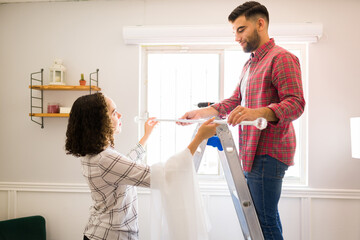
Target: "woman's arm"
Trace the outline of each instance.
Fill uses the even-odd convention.
[[[158,122],[153,120],[156,118],[149,118],[145,123],[145,131],[144,136],[140,139],[139,143],[143,146],[145,146],[148,139],[152,132],[154,128],[158,123]]]
[[[215,135],[218,124],[211,123],[213,122],[215,118],[213,117],[202,124],[198,130],[198,131],[195,136],[191,142],[188,146],[188,148],[190,151],[193,156],[196,150],[203,140],[207,139]]]

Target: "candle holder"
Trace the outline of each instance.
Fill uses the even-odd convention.
[[[60,59],[56,59],[54,60],[54,64],[51,68],[50,66],[50,85],[66,85],[65,82],[65,72],[66,68],[62,65],[62,60]]]

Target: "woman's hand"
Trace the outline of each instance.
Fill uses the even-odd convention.
[[[145,123],[144,127],[145,129],[145,134],[143,135],[150,135],[152,132],[155,126],[159,123],[158,121],[154,121],[155,118],[153,117],[149,118],[148,119]]]
[[[196,138],[198,137],[201,141],[205,139],[207,139],[215,135],[216,133],[216,129],[218,125],[218,124],[211,123],[214,121],[215,117],[212,118],[204,122],[200,127],[197,132],[197,133],[195,137]]]
[[[145,122],[144,127],[145,131],[144,135],[139,142],[142,146],[145,146],[148,139],[152,132],[155,127],[159,122],[154,120],[155,118],[153,117],[151,118],[147,118],[149,119]]]
[[[192,155],[194,154],[196,150],[203,140],[207,139],[215,135],[218,124],[214,124],[213,122],[215,118],[216,117],[213,117],[202,124],[199,129],[191,143],[190,143],[188,147]]]

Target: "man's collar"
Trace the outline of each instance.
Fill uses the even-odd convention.
[[[269,50],[275,46],[275,42],[273,38],[270,39],[270,40],[258,48],[255,52],[256,53],[252,53],[251,56],[252,61],[258,61],[262,59],[266,54]]]

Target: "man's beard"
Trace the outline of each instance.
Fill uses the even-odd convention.
[[[260,41],[260,37],[258,33],[256,32],[256,28],[253,33],[249,38],[247,42],[246,40],[246,45],[244,46],[243,51],[247,53],[253,52],[259,47]]]

